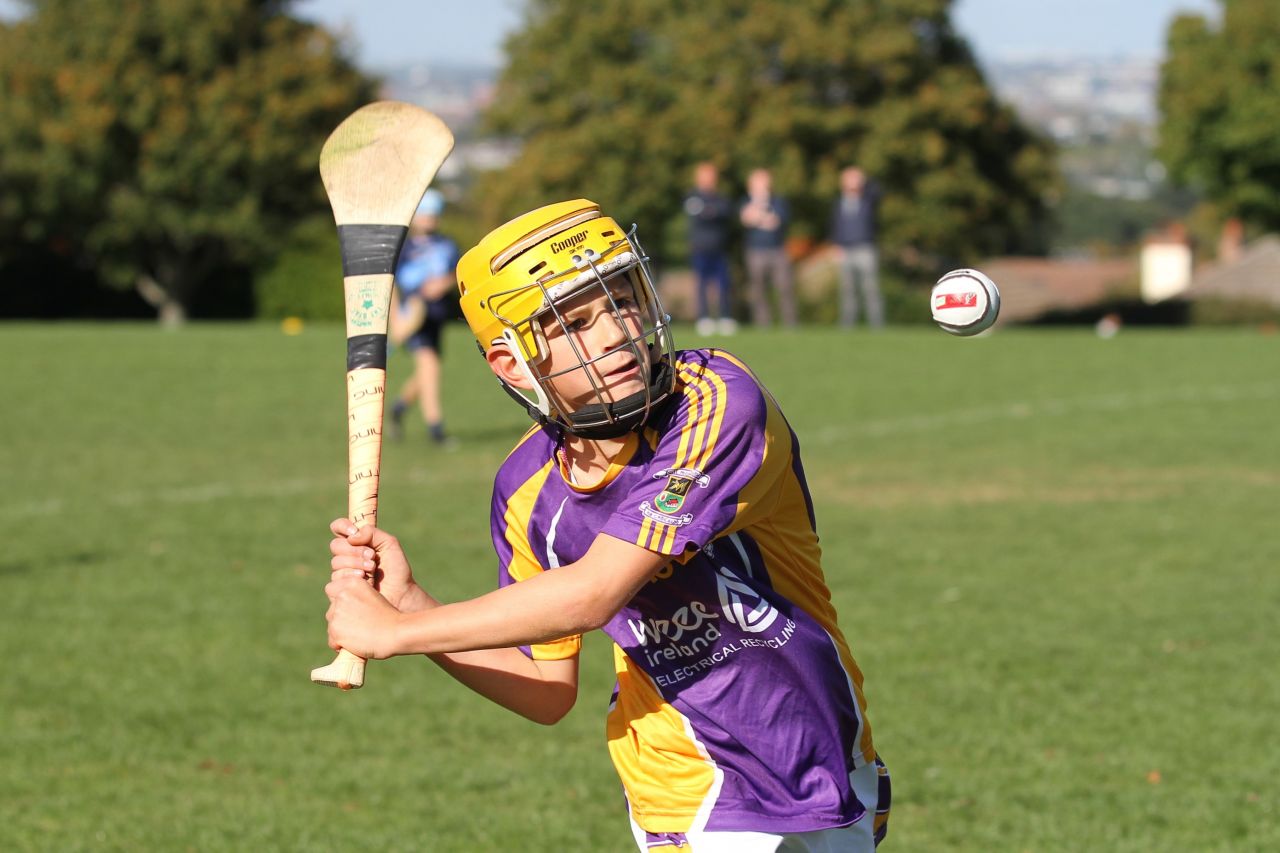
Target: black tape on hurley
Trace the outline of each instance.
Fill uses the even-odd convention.
[[[387,334],[370,334],[348,337],[347,342],[347,371],[365,368],[377,368],[385,370],[387,365]]]
[[[341,251],[344,277],[367,275],[393,274],[398,256],[407,233],[406,226],[386,225],[351,224],[337,226]]]

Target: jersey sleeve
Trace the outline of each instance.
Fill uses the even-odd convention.
[[[779,499],[777,486],[791,459],[790,431],[770,396],[742,364],[723,354],[709,356],[705,350],[682,353],[677,365],[679,399],[673,414],[660,426],[648,476],[631,490],[608,521],[603,532],[656,552],[686,558],[716,538],[740,529],[767,514]]]
[[[505,496],[500,488],[495,487],[491,511],[491,527],[493,542],[498,558],[498,584],[500,588],[529,579],[547,570],[531,545],[528,534],[529,518],[528,512],[545,477],[546,467],[541,471],[522,483],[509,495]],[[570,658],[578,654],[581,644],[581,635],[573,635],[552,641],[518,647],[524,654],[534,660],[557,660]]]

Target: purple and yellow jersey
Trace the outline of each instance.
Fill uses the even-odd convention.
[[[864,812],[849,786],[848,773],[875,758],[858,669],[837,623],[820,564],[820,550],[797,442],[775,401],[741,362],[720,349],[677,352],[678,390],[640,435],[633,434],[602,480],[583,489],[568,482],[553,434],[534,428],[511,453],[497,474],[492,520],[502,586],[580,559],[601,532],[673,558],[603,629],[613,641],[617,683],[607,722],[610,753],[625,788],[633,818],[648,832],[725,831],[803,832],[848,825]],[[559,659],[578,653],[579,637],[524,648],[534,659]]]

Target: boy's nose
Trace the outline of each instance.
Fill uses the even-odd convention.
[[[602,342],[607,350],[617,349],[630,339],[625,320],[614,311],[606,308],[604,321],[601,325],[603,338]]]

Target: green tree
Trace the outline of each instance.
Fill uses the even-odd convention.
[[[1225,216],[1236,216],[1256,228],[1280,229],[1280,62],[1280,20],[1274,0],[1221,0],[1221,23],[1214,27],[1201,15],[1180,15],[1170,25],[1158,96],[1161,117],[1158,153],[1172,178],[1201,192]]]
[[[508,38],[506,67],[487,118],[491,128],[523,139],[519,158],[486,186],[491,220],[560,197],[582,194],[604,203],[624,217],[679,235],[679,211],[694,162],[707,159],[718,163],[735,191],[753,166],[771,167],[777,189],[792,199],[798,235],[823,238],[841,167],[856,163],[880,178],[887,192],[882,208],[882,242],[893,255],[909,248],[936,266],[989,253],[1042,248],[1047,194],[1057,183],[1052,148],[995,99],[966,44],[950,24],[950,0],[701,0],[697,3],[662,0],[597,0],[588,11],[570,0],[530,0],[523,29]],[[669,239],[667,255],[678,251],[678,241]]]
[[[136,287],[167,323],[181,322],[200,288],[218,287],[217,273],[232,264],[257,264],[272,256],[295,221],[325,208],[316,163],[325,136],[352,108],[373,98],[374,84],[352,66],[331,34],[288,15],[289,2],[249,0],[27,0],[28,15],[0,35],[0,229],[14,242],[53,248],[93,266],[104,280],[118,287]]]

